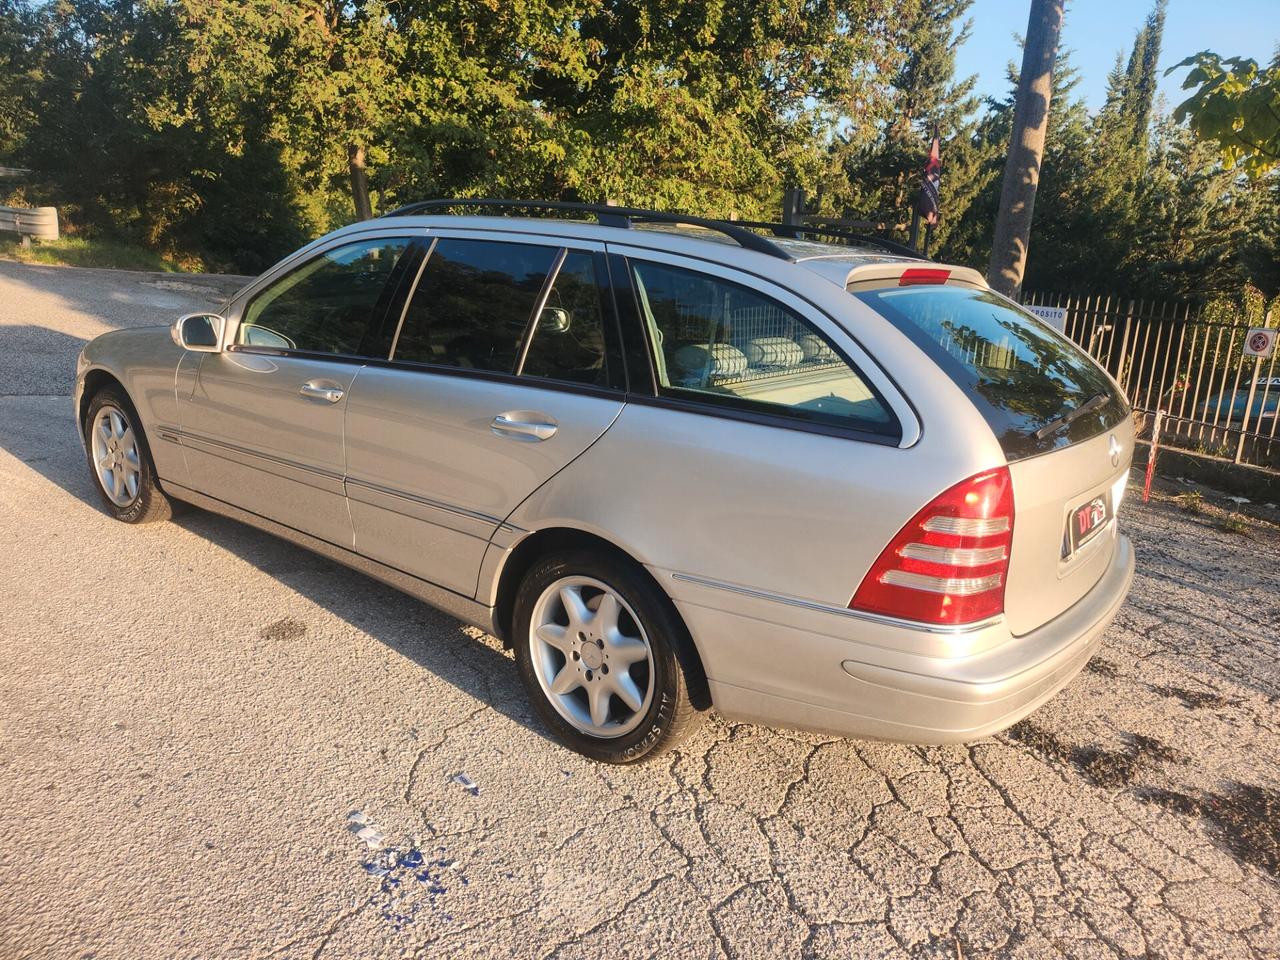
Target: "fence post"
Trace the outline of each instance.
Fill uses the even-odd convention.
[[[1121,375],[1117,379],[1126,395],[1132,402],[1133,398],[1129,396],[1129,382],[1132,364],[1129,355],[1129,333],[1135,310],[1135,301],[1131,298],[1128,303],[1128,309],[1126,313],[1118,371]],[[1135,347],[1136,345],[1136,332],[1135,334]]]
[[[1155,469],[1159,439],[1164,413],[1163,409],[1157,407],[1153,425],[1152,435],[1149,448],[1143,492],[1143,499],[1144,503],[1149,501],[1149,494]]]

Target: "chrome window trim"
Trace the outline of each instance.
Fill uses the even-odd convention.
[[[1001,622],[1004,616],[998,615],[978,622],[955,625],[930,624],[841,607],[751,588],[685,573],[674,572],[669,575],[675,580],[709,588],[847,618],[860,620],[922,632],[946,635],[955,635],[976,632]]]

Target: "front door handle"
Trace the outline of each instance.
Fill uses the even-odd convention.
[[[299,392],[305,396],[325,400],[331,403],[338,403],[346,393],[343,389],[335,387],[327,387],[315,381],[310,381],[302,385]]]
[[[548,439],[554,435],[559,426],[544,415],[521,412],[500,414],[493,419],[491,429],[496,435],[512,439],[530,441],[540,441]]]

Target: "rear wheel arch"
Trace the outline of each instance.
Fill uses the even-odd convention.
[[[671,614],[681,629],[675,640],[677,657],[688,678],[690,700],[699,711],[709,709],[712,704],[704,666],[696,645],[673,601],[649,570],[626,551],[607,539],[580,529],[568,527],[554,527],[533,532],[520,541],[513,549],[502,566],[499,576],[493,620],[499,636],[507,648],[513,645],[512,625],[516,595],[525,575],[538,559],[551,553],[580,548],[602,551],[631,566],[652,583],[667,605]]]

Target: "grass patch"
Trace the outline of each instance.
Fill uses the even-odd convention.
[[[0,234],[0,257],[29,263],[156,272],[182,272],[187,265],[181,265],[152,250],[111,240],[65,237],[55,241],[34,241],[30,247],[23,247],[14,234]]]
[[[1205,508],[1203,496],[1199,491],[1192,491],[1179,496],[1177,499],[1181,508],[1190,513],[1199,514],[1203,513]]]
[[[1227,532],[1240,535],[1248,535],[1250,528],[1246,519],[1238,514],[1232,513],[1223,518],[1221,525],[1221,529]]]

